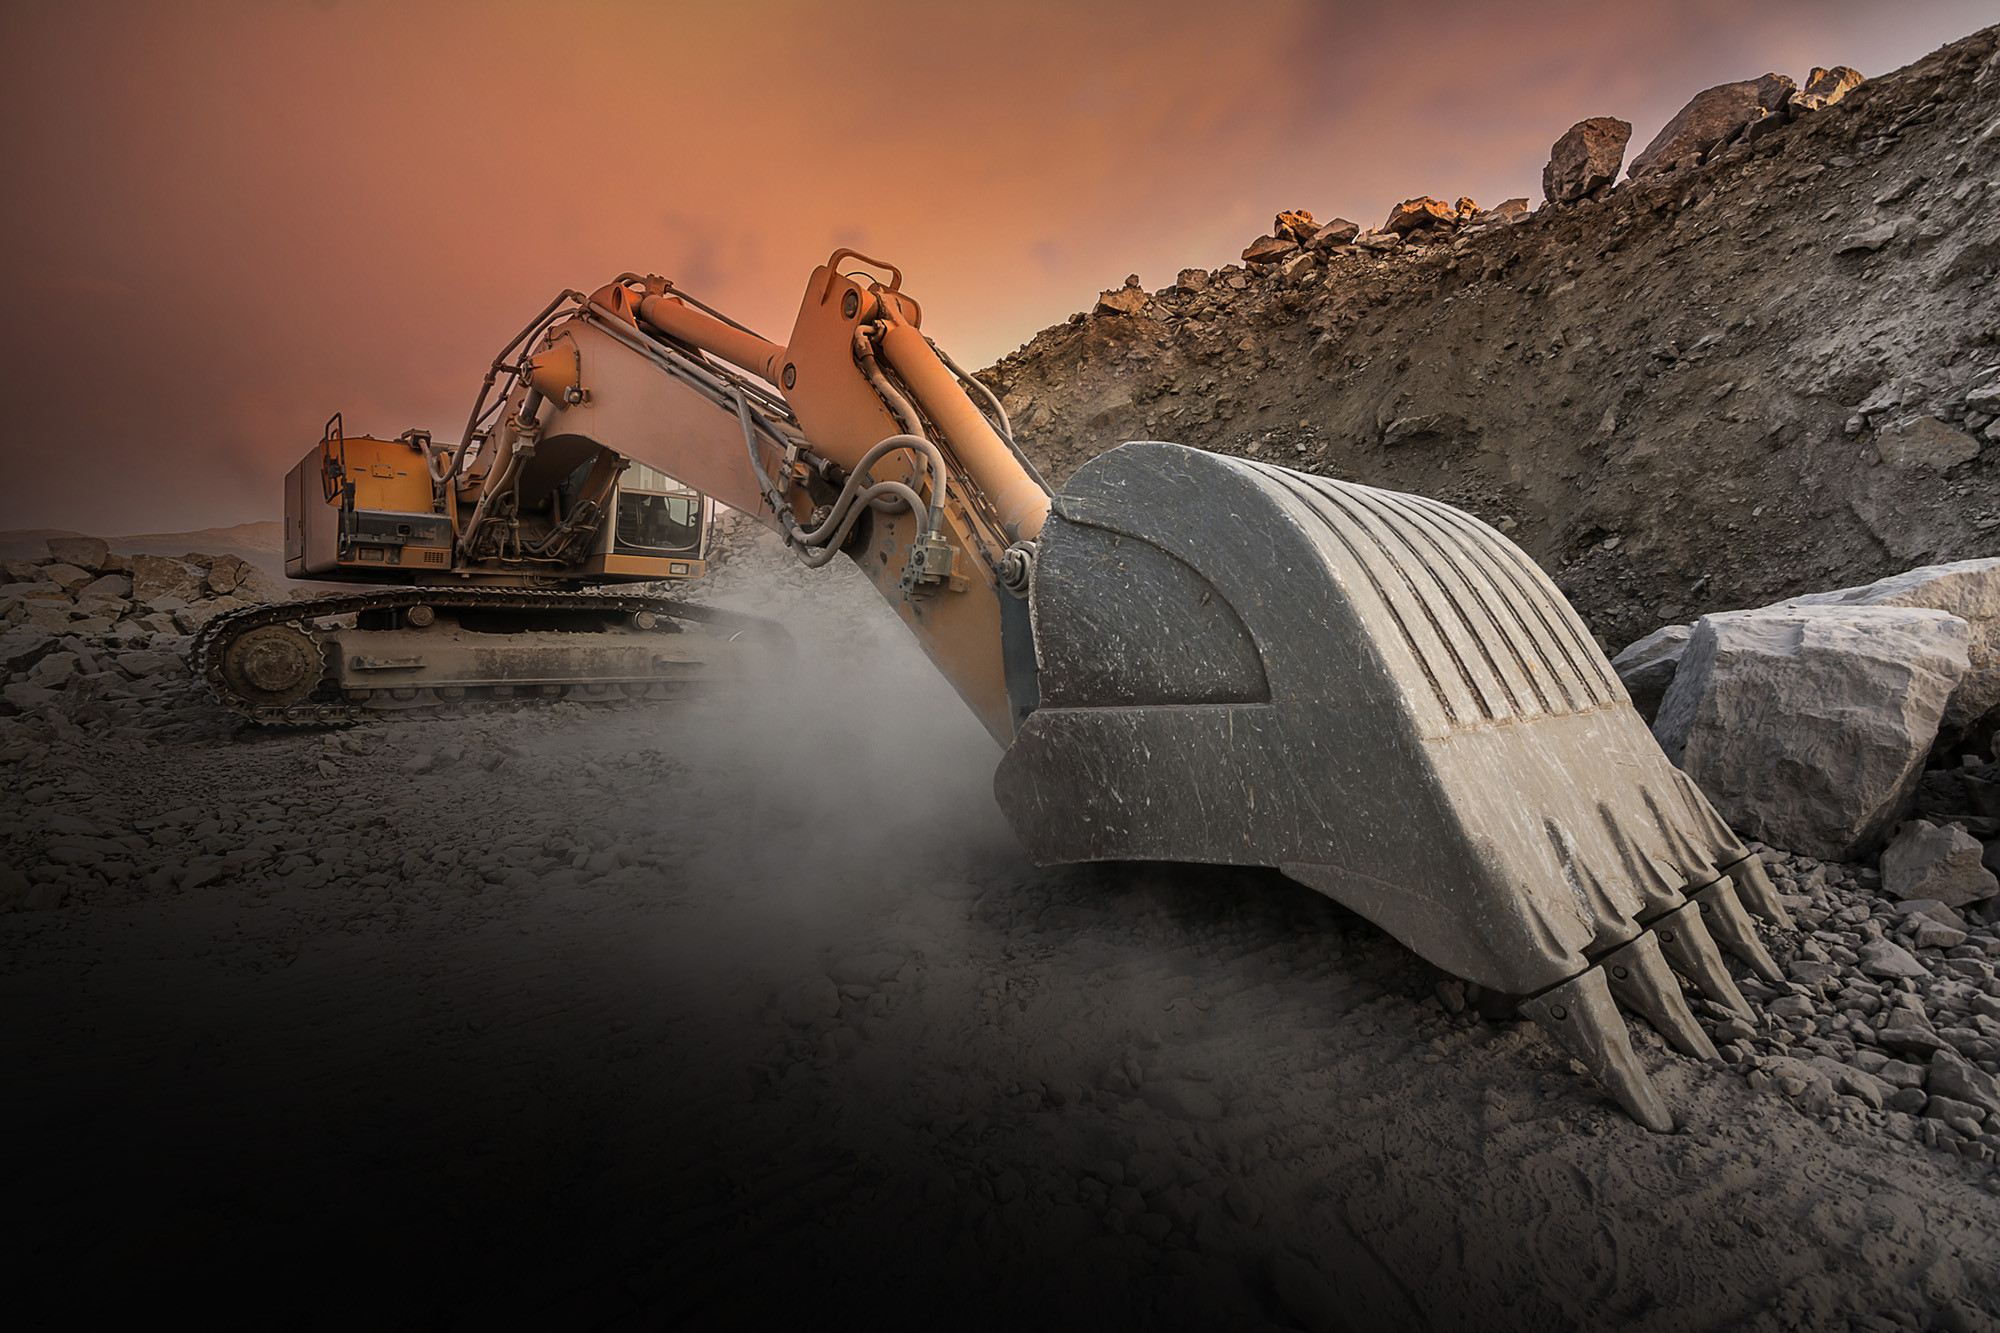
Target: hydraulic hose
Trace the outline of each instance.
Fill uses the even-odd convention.
[[[801,548],[800,559],[807,567],[817,568],[829,563],[840,550],[861,513],[878,498],[892,496],[900,499],[909,506],[912,512],[920,513],[924,510],[921,498],[903,482],[886,481],[873,484],[860,492],[849,507],[839,528],[824,544]]]
[[[926,516],[928,532],[933,532],[941,518],[948,477],[941,452],[934,443],[918,435],[890,436],[874,446],[858,460],[827,518],[813,530],[796,533],[795,538],[802,545],[817,546],[827,542],[827,534],[840,524],[843,535],[848,524],[843,523],[852,507],[874,502],[875,496],[863,501],[857,489],[865,486],[871,494],[879,485],[867,480],[868,469],[888,452],[905,448],[925,453],[931,465],[934,503],[927,509],[909,488],[898,483],[880,483],[897,486],[898,491],[883,491],[882,496],[904,495],[912,498],[911,512]]]

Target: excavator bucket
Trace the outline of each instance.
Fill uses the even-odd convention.
[[[1714,1003],[1746,1011],[1717,944],[1766,977],[1779,977],[1744,909],[1789,925],[1759,863],[1662,752],[1576,613],[1531,559],[1484,523],[1441,503],[1165,443],[1129,443],[1086,464],[1063,488],[1041,533],[1030,592],[1039,697],[996,772],[996,796],[1038,862],[1151,859],[1272,866],[1369,918],[1437,967],[1513,997],[1642,1124],[1665,1131],[1672,1121],[1628,1043],[1621,1003],[1695,1058],[1715,1057],[1673,974]]]

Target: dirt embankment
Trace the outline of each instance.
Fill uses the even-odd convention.
[[[1706,164],[1625,182],[1593,199],[1543,208],[1517,224],[1425,231],[1386,255],[1344,245],[1282,277],[1279,265],[1234,266],[1149,294],[1129,289],[1037,337],[982,374],[1005,398],[1023,444],[1058,482],[1096,454],[1127,439],[1160,438],[1445,499],[1497,525],[1546,566],[1613,650],[1662,624],[1819,588],[1856,584],[1927,561],[2000,554],[2000,425],[1965,400],[2000,377],[2000,222],[1993,183],[2000,171],[2000,29],[1986,29],[1753,143],[1716,152]]]

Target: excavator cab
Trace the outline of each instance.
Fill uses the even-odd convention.
[[[486,483],[475,475],[461,484],[454,451],[437,445],[426,432],[412,430],[394,439],[345,435],[339,413],[329,420],[321,441],[288,473],[285,485],[285,558],[288,577],[336,582],[506,584],[531,577],[543,587],[553,580],[583,585],[698,579],[705,573],[706,544],[714,501],[664,473],[588,442],[552,442],[537,468],[522,468],[522,484],[509,497],[515,510],[511,520],[534,532],[553,530],[587,503],[595,515],[552,558],[518,556],[522,542],[465,550],[460,531]]]

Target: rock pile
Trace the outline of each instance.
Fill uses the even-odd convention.
[[[1163,439],[1446,500],[1494,524],[1541,562],[1609,648],[1710,612],[1763,605],[1804,590],[1865,583],[1895,569],[2000,552],[2000,449],[2000,214],[1990,206],[2000,135],[2000,28],[1858,85],[1816,110],[1796,98],[1709,154],[1528,208],[1525,199],[1446,224],[1444,202],[1405,211],[1431,220],[1404,234],[1342,221],[1305,230],[1306,209],[1288,209],[1239,265],[1187,271],[1157,292],[1128,283],[983,372],[1013,413],[1020,441],[1054,482],[1123,439]],[[1551,159],[1550,186],[1569,194],[1566,167],[1594,180],[1616,163],[1589,163],[1587,132],[1570,143],[1586,161]],[[1805,85],[1828,99],[1853,81],[1837,71]]]
[[[190,554],[177,559],[153,555],[117,556],[98,538],[55,538],[44,559],[0,561],[0,671],[7,673],[0,689],[0,762],[84,729],[145,732],[188,725],[175,706],[186,701],[189,688],[185,656],[192,634],[209,618],[224,611],[282,598],[283,586],[238,556]]]
[[[1760,849],[1760,854],[1801,932],[1794,941],[1773,937],[1790,984],[1775,988],[1747,978],[1739,986],[1759,1013],[1757,1023],[1710,1010],[1706,1024],[1723,1055],[1745,1074],[1752,1088],[1782,1095],[1815,1118],[1870,1127],[1894,1138],[1991,1162],[2000,1151],[2000,984],[1994,977],[2000,942],[1991,917],[1967,917],[1936,899],[1891,900],[1875,870]],[[1901,857],[1885,860],[1885,867],[1904,873]]]

